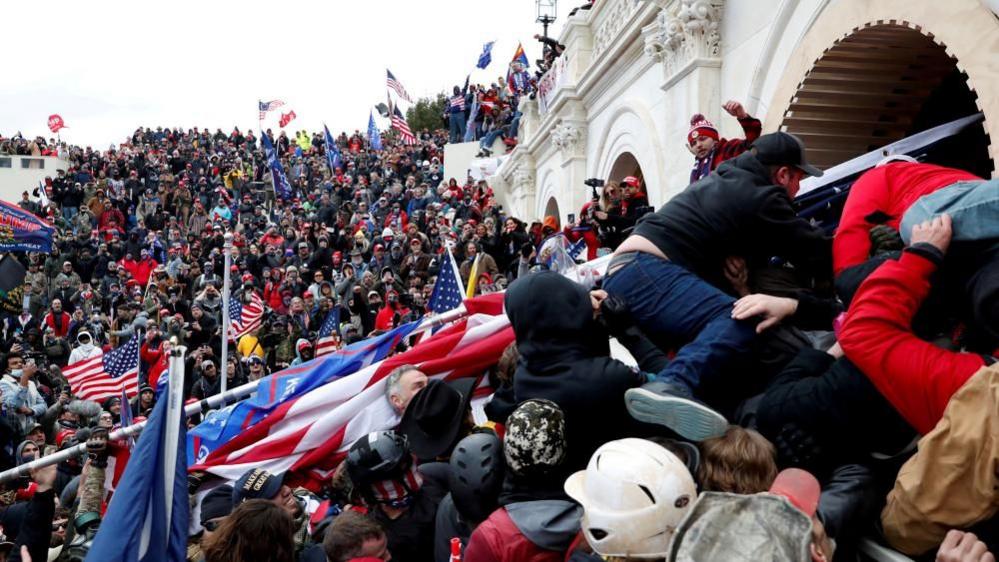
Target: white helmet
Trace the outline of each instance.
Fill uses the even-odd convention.
[[[567,479],[564,487],[567,494],[583,506],[582,529],[588,542],[595,552],[603,556],[643,558],[664,558],[667,554],[668,545],[677,527],[696,499],[696,485],[685,465],[672,453],[659,445],[645,439],[627,438],[606,443],[593,454],[586,470],[575,473]]]

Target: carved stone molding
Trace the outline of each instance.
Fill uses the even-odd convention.
[[[679,74],[692,65],[720,66],[721,46],[721,36],[720,31],[724,0],[645,0],[653,2],[662,8],[655,22],[643,29],[644,51],[653,59],[664,64],[667,83],[672,82]]]
[[[601,0],[607,6],[600,6],[601,13],[597,19],[599,20],[594,31],[593,57],[594,61],[598,57],[615,41],[625,24],[639,7],[639,0]]]
[[[576,156],[581,156],[584,154],[586,145],[586,123],[573,120],[561,119],[553,124],[550,135],[552,144],[554,147],[560,150],[565,158]]]
[[[521,196],[529,195],[535,193],[535,177],[534,170],[525,163],[515,169],[512,175],[512,187],[515,193]]]

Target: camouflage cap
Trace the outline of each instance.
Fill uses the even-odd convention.
[[[520,404],[507,420],[504,442],[504,452],[507,465],[514,474],[521,476],[536,476],[545,474],[557,467],[564,461],[566,454],[565,423],[563,411],[553,402],[542,399],[531,399]]]

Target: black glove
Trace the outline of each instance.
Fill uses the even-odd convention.
[[[634,322],[627,304],[620,298],[613,296],[609,296],[600,303],[600,318],[610,334],[613,336],[618,336],[634,326]]]
[[[87,453],[92,465],[98,468],[106,468],[108,455],[107,446],[108,432],[106,428],[98,427],[93,429],[90,435],[86,440],[86,445]]]
[[[869,236],[871,244],[870,257],[876,257],[893,252],[900,251],[905,247],[899,232],[890,226],[881,224],[873,227],[869,232]]]

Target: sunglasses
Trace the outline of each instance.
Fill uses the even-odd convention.
[[[210,532],[215,532],[220,525],[221,521],[210,520],[203,523],[202,525],[204,529]]]

